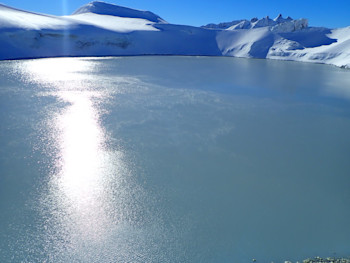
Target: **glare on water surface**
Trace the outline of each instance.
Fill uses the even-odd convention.
[[[70,94],[69,101],[71,104],[63,114],[57,118],[58,126],[60,133],[58,141],[61,152],[58,160],[60,172],[58,176],[59,187],[62,192],[67,198],[71,207],[77,215],[77,219],[84,227],[80,230],[83,232],[95,231],[103,236],[103,225],[106,225],[104,211],[100,211],[104,207],[103,203],[104,185],[104,177],[103,170],[106,162],[103,148],[104,136],[98,122],[96,111],[92,105],[91,98],[85,97],[81,94]]]
[[[57,153],[54,159],[56,163],[52,172],[49,193],[52,202],[53,208],[58,210],[57,217],[49,227],[64,229],[61,234],[66,243],[89,241],[102,242],[107,235],[110,227],[119,222],[112,217],[113,213],[123,213],[115,207],[111,209],[109,205],[113,198],[111,187],[112,177],[114,185],[118,184],[118,179],[125,170],[125,163],[121,161],[122,151],[108,152],[106,135],[100,123],[101,113],[97,102],[106,95],[89,85],[89,75],[85,73],[91,70],[94,64],[83,60],[64,58],[61,59],[46,59],[27,62],[26,69],[33,80],[43,86],[42,95],[47,96],[52,96],[63,103],[65,107],[48,116],[47,123],[49,130],[48,142]]]
[[[27,73],[31,75],[34,80],[44,83],[50,83],[51,85],[55,85],[57,81],[75,81],[87,79],[89,75],[83,74],[89,70],[91,70],[94,64],[88,62],[84,60],[75,59],[71,58],[60,58],[58,59],[47,59],[31,60],[26,62],[26,67]],[[61,88],[66,88],[65,86]]]

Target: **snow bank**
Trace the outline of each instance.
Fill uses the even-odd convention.
[[[128,33],[134,31],[159,31],[153,25],[154,23],[148,20],[139,18],[120,17],[112,15],[100,15],[93,13],[82,13],[74,15],[68,16],[66,17],[69,21],[80,24],[90,25],[104,29],[117,32],[124,33]]]
[[[274,19],[267,17],[261,19],[239,20],[226,23],[212,24],[199,28],[190,26],[169,24],[157,15],[148,11],[141,11],[102,2],[92,2],[77,10],[73,15],[60,17],[34,13],[16,9],[0,4],[0,59],[13,59],[64,56],[98,56],[121,55],[186,55],[229,56],[255,58],[264,58],[333,64],[337,66],[350,68],[350,27],[341,29],[314,28],[309,27],[306,19],[295,20],[289,17],[285,18],[280,15]]]
[[[52,16],[39,14],[20,10],[16,9],[0,4],[0,34],[2,35],[5,31],[10,30],[35,30],[48,29],[61,30],[68,26],[70,26],[69,22],[59,17]]]
[[[290,60],[306,62],[324,63],[346,68],[350,68],[350,27],[332,30],[326,29],[318,29],[318,31],[314,30],[302,37],[298,34],[295,38],[302,38],[299,42],[303,43],[304,40],[311,45],[307,46],[303,46],[294,48],[288,48],[286,43],[276,42],[270,49],[269,53],[268,53],[266,58],[284,60]],[[289,46],[293,43],[299,43],[292,40],[287,40]],[[309,35],[310,40],[305,38]]]
[[[217,32],[217,40],[218,46],[223,56],[245,57],[250,58],[265,58],[270,48],[273,44],[275,40],[275,36],[266,26],[265,28],[261,28],[245,30],[224,30]]]

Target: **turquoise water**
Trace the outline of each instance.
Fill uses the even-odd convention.
[[[124,58],[58,58],[0,62],[0,262],[252,262],[281,262],[317,256],[350,256],[350,71],[328,66],[279,61],[196,57],[128,57]]]

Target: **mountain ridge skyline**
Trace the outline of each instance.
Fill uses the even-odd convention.
[[[170,0],[165,3],[159,0],[153,0],[147,1],[141,0],[111,0],[110,3],[122,6],[127,6],[133,9],[145,10],[149,10],[157,14],[162,14],[162,18],[171,23],[176,24],[183,24],[195,26],[201,26],[210,23],[217,23],[253,17],[275,17],[280,13],[288,15],[292,17],[305,17],[309,19],[310,25],[331,28],[345,27],[350,25],[350,20],[347,12],[350,8],[350,2],[345,0],[339,0],[335,2],[331,2],[324,0],[317,1],[317,4],[306,1],[296,0],[292,2],[278,1],[269,0],[262,2],[257,0],[253,0],[249,2],[234,2],[227,0],[220,1],[220,3],[216,3],[212,1],[200,1],[196,0],[186,1],[182,0],[176,1]],[[80,7],[86,4],[88,1],[80,0],[56,0],[48,2],[41,0],[30,2],[23,0],[3,0],[1,3],[12,7],[37,13],[56,15],[60,16],[65,15],[70,15]]]

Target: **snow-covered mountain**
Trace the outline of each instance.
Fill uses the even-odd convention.
[[[274,19],[267,17],[261,19],[241,20],[218,24],[211,24],[201,27],[170,24],[154,13],[147,11],[142,11],[96,1],[79,8],[73,15],[61,17],[34,13],[20,10],[0,4],[0,59],[11,59],[68,56],[144,55],[186,55],[227,56],[276,59],[323,63],[350,68],[350,27],[338,29],[333,29],[309,27],[306,19],[283,18],[281,15]]]
[[[308,20],[303,18],[295,20],[290,17],[284,18],[281,13],[279,16],[274,19],[271,19],[267,16],[261,19],[253,18],[250,20],[242,19],[244,20],[239,20],[217,24],[209,24],[201,27],[203,28],[212,29],[223,29],[228,30],[245,29],[249,29],[265,27],[270,27],[270,30],[276,32],[292,32],[306,28],[308,28]]]
[[[121,17],[145,19],[152,22],[159,23],[165,22],[164,20],[157,15],[151,12],[132,9],[125,7],[123,7],[102,2],[95,1],[83,6],[73,13],[73,15],[85,14],[86,13],[91,13],[103,15],[108,15]]]

